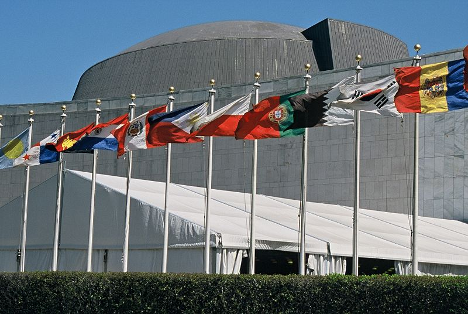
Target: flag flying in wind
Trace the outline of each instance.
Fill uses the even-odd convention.
[[[328,93],[330,98],[337,98],[330,104],[333,106],[339,107],[347,109],[358,110],[369,112],[386,116],[402,116],[395,107],[394,98],[398,90],[398,84],[396,83],[395,76],[392,75],[376,81],[367,83],[355,83],[355,77],[353,76],[345,79],[333,87]]]
[[[264,99],[254,106],[255,107],[245,114],[239,122],[235,135],[236,139],[252,139],[275,138],[290,136],[300,135],[304,133],[304,128],[322,125],[330,126],[337,125],[353,124],[353,115],[351,111],[345,109],[329,107],[329,103],[334,99],[327,98],[327,91],[322,91],[315,93],[304,94],[304,91],[298,92],[281,96],[275,96]]]
[[[468,80],[465,69],[468,56],[467,48],[465,48],[466,60],[458,60],[433,64],[417,67],[404,67],[395,69],[395,76],[400,88],[395,98],[395,103],[398,111],[403,112],[425,113],[444,112],[460,109],[468,108],[468,90],[466,89]]]
[[[128,122],[125,123],[122,127],[118,128],[111,132],[118,141],[118,147],[117,152],[119,157],[125,153],[125,152],[140,149],[146,149],[162,145],[153,145],[147,142],[147,137],[149,130],[148,117],[165,112],[166,110],[166,105],[164,105],[151,110],[150,110]]]
[[[192,136],[235,136],[235,131],[241,118],[249,109],[251,97],[251,93],[250,93],[234,101],[211,114],[197,121],[194,126]]]
[[[69,149],[75,145],[77,141],[87,134],[94,126],[94,122],[78,130],[67,133],[60,137],[56,142],[48,143],[45,145],[46,149],[52,150],[58,152],[69,152]]]
[[[46,144],[56,143],[58,139],[61,131],[57,129],[47,137],[34,145],[24,154],[23,153],[22,157],[15,160],[14,166],[24,165],[22,166],[33,166],[48,163],[58,162],[59,158],[59,153],[55,151],[46,148]]]
[[[67,151],[82,151],[91,151],[95,149],[104,150],[117,151],[118,147],[118,141],[111,132],[120,127],[121,127],[128,122],[128,113],[118,117],[105,123],[101,123],[97,125],[90,130],[87,135],[83,136],[80,140]]]
[[[21,161],[21,156],[28,150],[29,128],[28,128],[22,132],[10,141],[0,149],[0,169],[3,169],[13,167],[17,159]]]
[[[191,136],[194,126],[199,120],[204,118],[207,114],[208,102],[203,103],[176,110],[169,112],[153,115],[147,118],[150,126],[147,138],[148,143],[155,146],[161,146],[170,143],[194,143],[203,141],[203,139]]]

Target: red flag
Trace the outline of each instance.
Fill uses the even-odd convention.
[[[46,144],[46,148],[52,150],[59,152],[62,152],[72,147],[75,143],[89,132],[90,132],[93,127],[94,127],[95,123],[94,122],[79,130],[67,133],[60,137],[54,145],[54,143],[50,143]]]

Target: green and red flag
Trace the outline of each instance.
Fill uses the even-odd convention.
[[[327,91],[306,94],[303,90],[298,92],[280,96],[275,96],[264,99],[242,117],[235,132],[236,139],[252,139],[275,138],[302,135],[306,127],[312,127],[320,125],[342,125],[351,124],[353,120],[353,115],[344,109],[333,108],[332,110],[341,110],[339,117],[335,116],[334,112],[329,111],[328,106],[329,101],[327,97]]]

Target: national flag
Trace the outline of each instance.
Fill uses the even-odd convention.
[[[395,103],[398,111],[403,112],[425,113],[444,112],[460,109],[468,108],[468,90],[466,89],[468,79],[466,73],[466,60],[461,59],[453,61],[439,63],[416,67],[404,67],[395,69],[395,76],[400,88],[395,98]],[[466,59],[468,60],[468,53],[465,48]]]
[[[46,147],[46,149],[52,150],[58,152],[69,152],[68,150],[75,145],[77,141],[87,134],[94,127],[95,123],[94,122],[78,130],[67,133],[62,136],[54,143],[47,143],[45,147]]]
[[[251,93],[250,93],[234,101],[201,119],[196,122],[193,128],[192,136],[234,136],[239,121],[242,117],[249,109],[251,97]]]
[[[203,139],[191,136],[192,130],[197,121],[206,117],[207,114],[208,102],[203,103],[176,110],[169,112],[158,114],[148,117],[148,122],[150,126],[147,138],[148,143],[155,146],[160,146],[169,143],[193,143],[202,141]]]
[[[468,90],[468,45],[464,48],[463,52],[463,56],[465,61],[464,78],[464,88],[467,92]]]
[[[365,83],[355,83],[355,77],[348,77],[333,87],[329,93],[330,97],[336,94],[336,100],[332,101],[331,105],[347,109],[358,110],[379,114],[386,116],[402,116],[395,107],[394,98],[398,90],[398,84],[396,83],[395,76],[391,75],[376,81]]]
[[[46,144],[56,143],[60,135],[60,131],[61,130],[57,129],[47,137],[34,145],[24,154],[19,158],[16,159],[14,163],[15,166],[23,165],[24,166],[33,166],[41,164],[57,162],[59,159],[59,153],[55,151],[46,148]]]
[[[118,141],[112,133],[115,129],[123,126],[128,120],[128,113],[118,117],[105,123],[101,123],[95,126],[84,136],[71,147],[67,152],[80,151],[91,151],[95,149],[104,150],[117,151],[118,147]]]
[[[18,159],[20,160],[22,155],[28,150],[29,134],[29,128],[28,128],[22,132],[14,138],[7,143],[7,144],[0,148],[0,169],[3,169],[13,167],[16,160]]]
[[[148,111],[143,114],[124,124],[122,127],[118,128],[111,132],[118,141],[118,147],[117,152],[119,157],[125,153],[125,152],[140,149],[146,149],[156,147],[147,142],[147,137],[149,130],[149,125],[147,119],[152,116],[166,111],[166,105],[164,105]]]
[[[235,135],[236,139],[252,139],[275,138],[290,136],[301,135],[304,133],[304,128],[322,125],[330,126],[351,124],[353,120],[353,114],[349,110],[338,108],[329,108],[330,99],[328,99],[327,90],[318,92],[306,94],[302,91],[281,96],[275,96],[267,98],[255,105],[253,109],[246,113],[239,122]]]

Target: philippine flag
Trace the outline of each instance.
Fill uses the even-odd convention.
[[[107,122],[99,124],[90,130],[88,134],[82,138],[71,147],[68,151],[72,152],[77,151],[83,152],[84,151],[90,151],[96,149],[100,150],[104,150],[117,151],[118,147],[118,141],[112,133],[115,129],[123,126],[128,120],[128,114],[125,114]]]
[[[56,143],[58,139],[61,131],[57,129],[47,137],[34,145],[20,158],[16,159],[14,163],[15,167],[20,165],[25,166],[33,166],[48,163],[58,162],[59,158],[59,153],[55,151],[46,148],[46,144]]]
[[[207,114],[208,103],[206,102],[195,105],[189,107],[151,116],[148,117],[148,122],[150,126],[147,138],[147,142],[155,146],[161,146],[170,143],[194,143],[203,141],[203,139],[191,136],[192,131],[194,126],[199,120],[204,118]]]
[[[193,128],[194,132],[191,136],[234,136],[239,122],[242,117],[249,109],[251,98],[251,93],[250,93],[234,101],[201,119],[196,122]]]
[[[147,119],[149,117],[166,111],[166,105],[164,105],[151,110],[137,117],[111,132],[118,141],[118,147],[117,152],[119,157],[126,152],[141,149],[146,149],[162,145],[158,145],[154,146],[147,142],[147,135],[149,131],[149,127]]]

